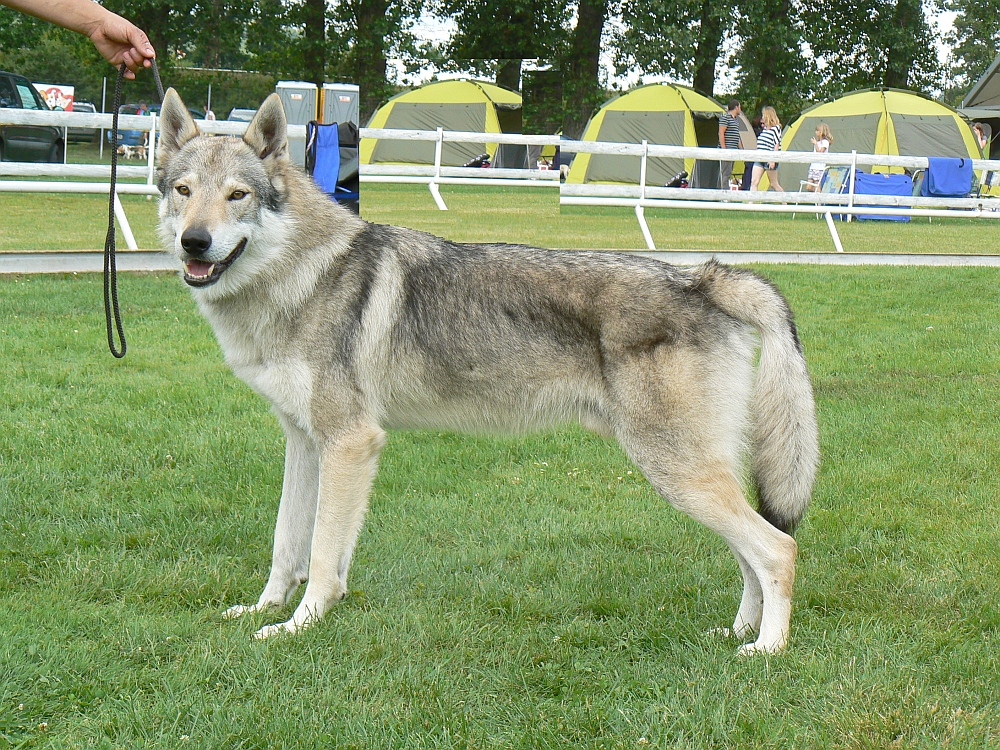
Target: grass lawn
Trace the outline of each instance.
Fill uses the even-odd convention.
[[[559,207],[556,188],[519,189],[445,185],[441,189],[450,211],[439,212],[425,186],[365,184],[362,189],[362,216],[371,221],[408,226],[463,242],[504,241],[550,247],[601,249],[638,249],[646,247],[633,211],[624,207]],[[835,251],[826,224],[809,213],[790,215],[670,210],[648,210],[646,216],[658,249],[831,252]],[[81,195],[0,193],[0,215],[14,218],[4,223],[0,238],[0,253],[45,250],[102,249],[107,225],[107,197]],[[989,220],[914,220],[907,225],[894,222],[866,222],[838,223],[838,230],[846,250],[858,252],[1000,253],[1000,223]],[[157,203],[142,196],[122,196],[123,204],[140,249],[157,249]],[[126,246],[119,232],[119,247]]]
[[[256,627],[288,618],[293,608],[235,623],[220,620],[225,606],[254,601],[265,581],[282,473],[283,442],[275,417],[224,365],[218,347],[183,286],[171,275],[124,275],[120,284],[130,354],[120,362],[106,352],[99,276],[0,277],[0,748],[620,747],[709,748],[992,748],[1000,745],[1000,556],[1000,399],[997,273],[990,269],[781,267],[763,269],[787,294],[795,310],[817,392],[824,459],[813,503],[797,536],[800,552],[789,650],[773,658],[737,659],[736,644],[704,633],[731,620],[741,595],[738,569],[723,541],[667,507],[612,444],[573,428],[517,440],[407,431],[391,434],[352,571],[350,595],[323,622],[296,637],[250,642]],[[477,231],[456,211],[449,234]],[[503,219],[483,213],[483,226]]]

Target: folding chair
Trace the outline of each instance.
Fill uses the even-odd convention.
[[[850,167],[844,165],[840,166],[829,166],[825,168],[817,189],[815,192],[829,194],[839,194],[843,193],[846,186]],[[807,179],[800,181],[800,192],[803,185],[809,182]],[[818,219],[820,214],[816,212],[816,218]],[[795,218],[794,211],[791,218]]]
[[[921,195],[925,197],[956,198],[968,197],[973,189],[973,184],[975,177],[972,167],[972,160],[967,158],[947,158],[929,157],[927,169],[921,187]]]
[[[313,121],[307,124],[306,159],[306,170],[321,189],[337,202],[359,214],[359,132],[357,126],[352,123],[323,124]]]

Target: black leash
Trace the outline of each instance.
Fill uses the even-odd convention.
[[[116,228],[114,206],[116,194],[118,135],[119,112],[125,71],[128,67],[123,63],[119,69],[114,90],[110,190],[109,188],[109,220],[104,252],[104,301],[109,349],[117,359],[125,356],[127,347],[118,300],[116,259]],[[162,103],[164,92],[155,60],[152,59],[152,69],[160,101]],[[121,348],[117,348],[114,334],[116,328]]]

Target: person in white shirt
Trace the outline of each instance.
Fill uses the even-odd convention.
[[[811,140],[814,146],[814,153],[827,153],[833,140],[833,137],[829,127],[826,123],[821,123],[816,127],[815,135]],[[813,162],[810,165],[805,186],[805,190],[809,192],[816,192],[819,188],[827,165],[823,162]]]

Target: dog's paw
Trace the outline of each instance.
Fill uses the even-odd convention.
[[[765,644],[757,641],[745,644],[738,649],[737,654],[740,657],[752,657],[763,654],[768,655],[780,653],[784,648],[784,644]]]
[[[256,611],[258,607],[255,605],[234,605],[225,610],[222,614],[222,619],[228,620],[232,619],[236,619],[246,614]]]
[[[723,639],[730,639],[734,637],[733,631],[727,627],[715,627],[705,631],[707,636]]]
[[[283,623],[279,623],[262,627],[253,634],[252,640],[263,640],[280,634],[285,635],[291,635],[306,625],[297,625],[293,618]]]

